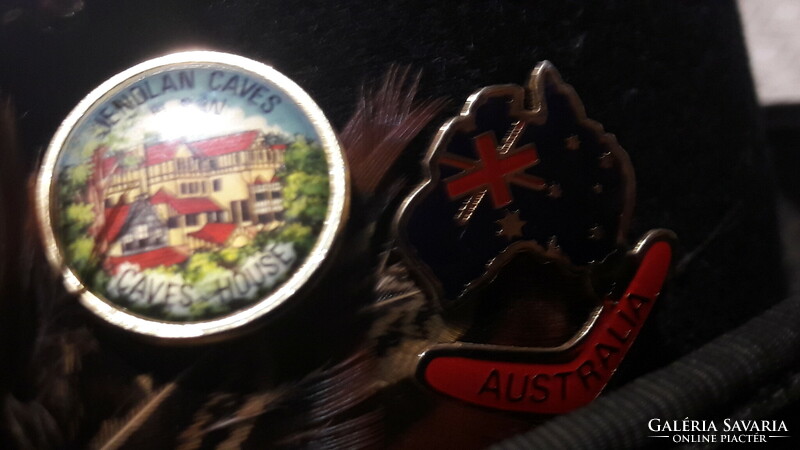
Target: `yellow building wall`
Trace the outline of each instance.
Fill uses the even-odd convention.
[[[211,170],[209,161],[207,167],[202,167],[200,162],[190,170],[178,170],[176,159],[194,160],[194,154],[184,144],[177,149],[174,159],[150,167],[144,166],[144,148],[136,149],[142,159],[142,165],[137,169],[123,171],[113,176],[109,187],[106,191],[106,197],[115,205],[124,194],[129,204],[142,194],[153,195],[162,189],[169,195],[177,198],[198,197],[208,197],[223,209],[225,222],[233,222],[234,216],[231,210],[231,203],[245,201],[250,213],[250,220],[240,222],[245,226],[252,225],[256,219],[252,211],[252,207],[254,199],[249,188],[259,177],[266,182],[270,182],[274,176],[283,159],[283,152],[268,150],[270,163],[258,160],[247,151],[224,155],[216,158],[217,169]],[[168,245],[199,248],[207,244],[187,235],[200,229],[208,222],[206,213],[198,213],[196,225],[191,226],[185,225],[185,217],[180,218],[180,226],[176,228],[168,228]],[[154,205],[159,218],[167,225],[170,217],[179,215],[166,204]],[[198,183],[197,192],[191,193],[187,190],[180,192],[183,183]],[[110,255],[122,255],[121,244],[114,243],[109,250]],[[214,180],[221,181],[221,189],[214,192],[213,185]],[[205,185],[205,193],[201,187]]]
[[[122,247],[121,243],[117,242],[115,242],[109,246],[107,252],[107,256],[121,256],[122,254]]]
[[[186,245],[187,238],[185,234],[184,228],[176,228],[168,230],[168,245],[173,246],[177,246]]]
[[[210,177],[210,192],[206,195],[226,211],[226,222],[233,222],[233,215],[231,209],[231,202],[236,201],[248,200],[248,189],[243,173],[231,172]],[[218,191],[214,191],[213,186],[215,180],[221,181],[221,189]]]

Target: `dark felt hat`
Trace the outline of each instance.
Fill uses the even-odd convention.
[[[735,1],[581,1],[533,2],[492,0],[467,2],[388,1],[300,2],[149,0],[126,1],[58,0],[33,2],[11,0],[0,6],[0,93],[12,100],[27,170],[32,171],[59,123],[82,97],[111,76],[139,62],[177,50],[208,49],[234,53],[269,64],[295,81],[312,96],[336,129],[341,130],[355,110],[362,86],[376,83],[393,64],[421,71],[418,98],[448,98],[440,114],[412,141],[400,159],[398,172],[415,183],[423,177],[419,164],[439,124],[457,114],[467,96],[485,85],[523,84],[539,61],[549,60],[580,96],[589,117],[602,123],[628,153],[636,173],[636,200],[630,235],[635,239],[654,227],[672,229],[680,239],[673,275],[637,343],[611,383],[616,389],[693,352],[758,315],[780,301],[785,292],[775,208],[775,193]],[[161,373],[160,383],[180,372],[195,356],[167,362],[123,354],[115,356],[130,373]],[[497,439],[525,429],[515,417],[513,424],[497,422]],[[89,441],[98,429],[70,435],[80,445]],[[386,416],[397,422],[414,421],[413,412]],[[586,436],[584,442],[615,446],[615,441]],[[724,415],[736,407],[725,403],[712,412]],[[405,424],[394,423],[386,428],[400,436]],[[266,442],[275,437],[264,430],[255,434]],[[184,390],[185,402],[201,402]],[[86,418],[96,424],[109,415]],[[619,445],[637,445],[638,436]],[[636,433],[647,434],[645,422]],[[270,417],[256,422],[264,428]],[[217,436],[217,444],[230,437]],[[492,430],[491,421],[480,425]]]

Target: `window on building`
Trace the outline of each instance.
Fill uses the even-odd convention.
[[[233,220],[233,222],[237,223],[241,222],[241,216],[239,208],[239,202],[237,201],[233,201],[230,203]]]
[[[150,245],[160,246],[164,244],[164,230],[159,227],[152,229],[150,237]]]
[[[180,226],[180,216],[173,216],[168,218],[167,225],[170,229],[179,228]]]
[[[269,222],[269,218],[268,214],[259,214],[258,213],[257,218],[258,223],[263,223],[261,224],[267,223]]]
[[[282,198],[282,191],[280,190],[274,190],[276,191],[272,191],[272,198],[274,199],[278,199]]]
[[[182,194],[186,194],[188,189],[186,183],[181,183],[180,186],[180,193]]]
[[[218,216],[217,212],[208,212],[207,215],[207,222],[210,223],[216,223],[218,220]]]
[[[221,190],[222,188],[222,180],[220,179],[216,179],[212,181],[213,187],[214,192],[217,192]]]
[[[148,228],[147,224],[141,224],[143,225],[138,225],[133,228],[133,238],[138,240],[145,239],[148,237]]]
[[[267,193],[265,192],[259,192],[255,193],[255,199],[257,202],[264,201],[268,199]]]
[[[239,202],[241,206],[242,221],[247,221],[251,220],[249,206],[247,200],[243,200]]]
[[[209,160],[209,165],[212,170],[214,170],[218,169],[218,162],[216,158],[214,158]]]
[[[186,225],[189,226],[194,226],[198,225],[199,221],[198,220],[198,214],[189,214],[185,216],[186,218]]]

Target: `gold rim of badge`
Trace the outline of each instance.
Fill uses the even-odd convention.
[[[271,67],[240,56],[210,51],[192,51],[172,54],[143,62],[107,80],[82,100],[60,125],[48,148],[36,185],[37,211],[49,262],[62,274],[66,288],[79,297],[82,304],[106,322],[138,334],[176,342],[216,339],[262,318],[302,292],[329,261],[347,217],[349,192],[348,169],[335,133],[320,108],[297,84]],[[170,124],[169,118],[182,117],[184,125],[198,109],[204,112],[200,119],[229,113],[230,133],[197,138],[153,136],[141,123]],[[317,151],[324,173],[293,175],[286,156],[302,137],[306,151]],[[290,178],[301,184],[312,179],[323,185],[306,198],[294,197],[303,187],[286,188]],[[232,201],[222,195],[225,182],[246,194],[242,200]],[[64,177],[70,175],[77,191],[65,194]],[[245,168],[239,175],[241,187],[231,176],[233,163]],[[323,203],[311,214],[301,209],[315,201]],[[136,150],[112,149],[114,141]],[[236,154],[222,141],[243,147]],[[301,219],[313,214],[315,222],[306,225]],[[301,237],[303,245],[280,240]],[[290,202],[303,201],[299,214]],[[259,124],[255,131],[242,131],[251,123]],[[202,253],[206,267],[192,259]],[[122,138],[113,134],[119,129],[125,133]],[[200,120],[194,128],[206,126]]]

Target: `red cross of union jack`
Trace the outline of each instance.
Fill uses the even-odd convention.
[[[447,192],[451,199],[456,199],[467,195],[489,190],[494,208],[500,208],[509,204],[514,200],[509,187],[509,183],[530,189],[541,190],[546,187],[546,183],[541,178],[523,173],[526,168],[536,165],[539,161],[538,154],[533,144],[528,144],[518,148],[512,152],[503,153],[497,144],[496,138],[493,132],[485,132],[474,138],[473,143],[479,157],[477,161],[450,153],[444,153],[438,163],[464,170],[464,172],[445,180]]]

